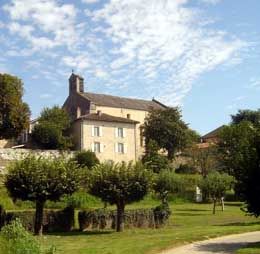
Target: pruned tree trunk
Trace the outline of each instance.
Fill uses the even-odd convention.
[[[216,198],[214,198],[213,201],[213,214],[215,214],[216,210]]]
[[[225,209],[224,201],[224,197],[221,197],[221,203],[222,211],[226,210]]]
[[[116,231],[118,232],[122,232],[124,229],[124,211],[125,207],[124,202],[120,201],[119,203],[118,201],[117,208],[117,216]]]
[[[42,201],[36,201],[36,208],[35,217],[34,234],[37,235],[42,235],[43,229],[43,215],[44,203],[46,202]]]

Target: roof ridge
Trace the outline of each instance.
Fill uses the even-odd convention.
[[[83,93],[86,94],[91,94],[96,95],[107,96],[112,97],[125,99],[136,100],[149,102],[153,102],[153,101],[157,103],[160,103],[154,99],[150,100],[146,99],[132,98],[130,97],[118,96],[107,94],[101,93],[85,92]]]

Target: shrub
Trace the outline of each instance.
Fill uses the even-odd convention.
[[[88,167],[86,168],[90,169],[97,164],[99,164],[99,160],[94,152],[87,150],[89,151],[80,151],[76,153],[73,159],[77,162],[76,163],[82,167]]]
[[[197,173],[196,168],[188,164],[180,164],[178,168],[175,171],[175,173],[182,174],[195,174]]]
[[[39,243],[36,238],[33,237],[30,233],[26,231],[21,222],[17,219],[15,220],[14,220],[9,224],[3,227],[1,231],[2,245],[4,246],[0,246],[4,249],[4,253],[13,254],[40,254],[41,252],[41,247]]]

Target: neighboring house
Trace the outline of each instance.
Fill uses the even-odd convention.
[[[73,122],[72,133],[75,145],[78,150],[91,150],[95,152],[100,160],[112,160],[117,162],[122,161],[138,160],[144,152],[144,139],[142,135],[142,128],[145,118],[152,109],[163,109],[167,107],[154,99],[150,101],[144,100],[120,97],[108,95],[84,92],[84,79],[73,72],[69,79],[69,95],[64,104],[63,107],[69,114]]]
[[[212,144],[214,144],[218,143],[219,138],[218,137],[219,134],[222,129],[223,129],[224,125],[222,126],[221,126],[214,130],[208,133],[201,137],[201,145],[202,147],[205,146]]]
[[[23,144],[28,146],[28,145],[30,141],[30,136],[32,132],[32,131],[36,124],[38,124],[38,117],[37,119],[31,120],[29,124],[29,128],[22,132],[18,139],[18,143],[22,145]]]

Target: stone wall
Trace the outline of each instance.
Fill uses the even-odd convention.
[[[5,149],[0,149],[0,174],[3,173],[4,173],[4,169],[9,162],[16,160],[22,159],[28,156],[29,155],[34,155],[38,157],[51,158],[56,158],[61,156],[70,157],[68,158],[72,157],[73,153],[74,152],[67,152],[55,150],[42,150],[34,149],[36,150],[28,149],[14,149],[9,148]]]

